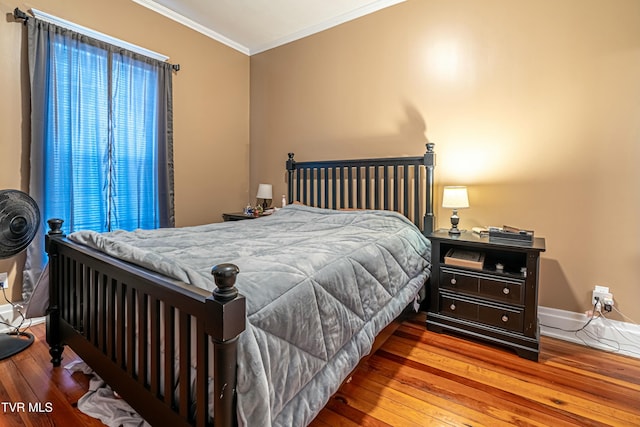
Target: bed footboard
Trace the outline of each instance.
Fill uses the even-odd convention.
[[[47,319],[47,339],[54,366],[61,365],[63,345],[68,345],[142,416],[152,425],[189,425],[204,426],[213,425],[208,408],[213,404],[216,426],[231,426],[237,423],[235,405],[237,339],[246,326],[246,306],[244,297],[234,287],[238,268],[231,264],[218,265],[211,270],[218,288],[211,294],[193,286],[177,283],[149,271],[115,259],[99,252],[67,240],[61,230],[62,220],[49,220],[50,230],[46,239],[46,249],[49,255],[50,303]],[[209,380],[214,377],[213,393],[209,395]]]

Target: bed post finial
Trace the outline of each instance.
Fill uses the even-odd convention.
[[[239,272],[239,268],[233,264],[219,264],[212,268],[211,273],[214,277],[217,287],[213,292],[215,299],[222,302],[233,300],[238,294],[237,288],[235,288],[236,277]]]
[[[63,233],[61,229],[63,222],[65,221],[59,218],[52,218],[47,220],[50,229],[47,233],[51,236],[56,236],[63,235]]]
[[[427,142],[426,145],[427,152],[434,152],[435,143],[429,142]]]

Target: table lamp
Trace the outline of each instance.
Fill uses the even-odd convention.
[[[258,191],[256,197],[258,199],[257,203],[262,206],[264,210],[268,209],[270,207],[272,200],[272,184],[259,184]]]
[[[457,209],[468,208],[469,204],[467,191],[467,187],[463,186],[444,186],[442,207],[453,209],[453,212],[451,218],[451,227],[449,231],[449,235],[460,235],[460,231],[458,228],[459,218],[457,214]]]

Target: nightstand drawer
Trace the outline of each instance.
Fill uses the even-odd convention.
[[[478,304],[455,298],[449,298],[445,296],[441,296],[441,308],[440,312],[454,317],[459,318],[476,321],[478,320]]]
[[[440,287],[443,288],[455,291],[477,294],[479,290],[478,278],[469,274],[465,274],[453,269],[442,267],[440,277]]]
[[[523,311],[515,308],[501,308],[483,305],[479,305],[479,321],[482,323],[517,332],[523,332]]]
[[[441,297],[440,313],[446,315],[457,318],[469,320],[493,326],[512,331],[519,332],[523,332],[523,310],[517,307],[511,307],[485,304],[481,302],[465,298],[457,298],[453,296],[443,295]]]
[[[440,267],[439,286],[444,289],[457,292],[479,296],[498,301],[502,301],[512,303],[522,304],[524,295],[523,290],[524,281],[511,278],[502,278],[480,272],[476,273],[458,270],[446,267]]]
[[[523,303],[523,281],[508,281],[496,280],[485,278],[479,278],[479,294],[493,299],[500,300],[512,303]]]

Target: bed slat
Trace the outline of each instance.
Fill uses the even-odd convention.
[[[410,217],[409,210],[409,166],[404,164],[403,169],[404,174],[403,185],[403,203],[404,201],[403,212],[409,217]]]
[[[149,301],[150,338],[150,369],[149,367],[150,374],[149,383],[152,394],[157,397],[161,397],[160,388],[160,375],[161,373],[160,366],[160,301],[154,296],[150,296]]]
[[[136,292],[134,287],[128,287],[126,294],[126,322],[128,326],[126,330],[126,371],[129,376],[133,378],[135,377],[135,363],[134,363],[136,355],[135,348],[137,326],[136,319],[136,307],[135,303],[136,297]]]
[[[196,379],[196,401],[200,403],[201,407],[196,410],[196,427],[202,427],[206,426],[208,415],[208,383],[207,379],[208,375],[209,347],[209,342],[208,337],[204,332],[205,327],[203,319],[198,319],[196,323],[196,336],[197,341],[196,346],[197,350]]]
[[[390,209],[389,200],[389,187],[390,183],[389,174],[389,168],[388,166],[384,166],[384,173],[383,182],[382,184],[384,188],[383,201],[384,199],[384,208],[382,209],[388,210]]]
[[[104,355],[106,352],[106,300],[105,302],[106,296],[106,278],[104,275],[100,275],[98,283],[98,290],[97,295],[98,299],[97,304],[97,313],[98,319],[97,323],[98,347]]]
[[[380,209],[380,174],[379,176],[380,167],[374,167],[374,209]]]
[[[175,366],[174,361],[177,360],[175,349],[175,338],[174,334],[175,320],[175,308],[167,302],[163,302],[164,312],[164,326],[163,324],[165,349],[164,356],[164,383],[163,387],[164,391],[164,401],[168,406],[173,407],[174,405],[173,386],[173,382],[175,378]]]
[[[181,312],[179,316],[179,324],[178,328],[179,332],[179,390],[180,396],[190,396],[190,360],[191,356],[190,351],[190,334],[191,330],[190,323],[190,316],[186,313]],[[188,399],[181,398],[179,404],[179,414],[183,417],[188,417],[189,406],[188,405]]]
[[[115,338],[116,342],[116,362],[121,369],[126,369],[126,325],[125,316],[126,312],[125,308],[126,284],[119,283],[116,290],[116,299],[117,303],[116,310],[116,334]]]
[[[420,217],[420,197],[417,197],[420,193],[419,185],[421,181],[420,167],[415,166],[413,167],[414,173],[414,189],[412,193],[414,201],[413,217],[415,221],[413,222],[419,225],[419,221]]]
[[[105,308],[106,350],[106,354],[111,360],[115,360],[115,333],[114,298],[115,292],[114,288],[115,284],[113,280],[109,280],[105,278]]]
[[[324,184],[324,206],[329,206],[329,196],[330,192],[329,188],[330,174],[330,169],[328,168],[323,168]]]
[[[92,339],[91,329],[92,323],[89,316],[90,300],[92,293],[92,269],[87,266],[83,270],[82,297],[82,331],[84,335],[87,340],[91,341]]]
[[[326,206],[336,206],[337,198],[337,180],[336,176],[337,172],[337,168],[332,166],[331,171],[331,181],[332,195],[331,204],[328,203],[328,198]]]
[[[137,364],[136,373],[139,384],[146,388],[147,386],[147,375],[148,365],[147,361],[148,351],[146,344],[147,340],[148,326],[148,305],[147,296],[143,293],[138,293],[137,298],[137,311],[138,317],[137,340]]]
[[[92,334],[92,341],[97,347],[99,343],[99,318],[100,314],[99,307],[100,280],[101,275],[98,271],[94,271],[92,275],[92,281],[91,286],[93,290],[92,293],[92,298],[90,307],[95,307],[96,309],[92,310],[91,314]]]
[[[81,296],[81,289],[82,271],[83,269],[81,264],[73,261],[73,273],[71,293],[71,315],[70,319],[74,327],[78,328],[81,310],[80,304]]]

